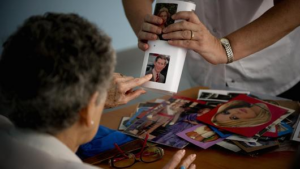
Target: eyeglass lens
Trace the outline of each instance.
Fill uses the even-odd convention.
[[[142,154],[141,159],[142,161],[147,163],[156,161],[162,157],[163,155],[163,150],[158,147],[149,147],[143,151]]]
[[[135,159],[138,158],[139,158],[139,155],[135,156],[134,154],[130,153],[124,153],[126,154],[121,154],[117,156],[112,159],[113,164],[112,166],[116,168],[124,168],[132,166],[136,161],[140,161]],[[140,159],[142,162],[149,163],[154,162],[162,158],[163,154],[163,149],[162,149],[158,147],[146,147],[140,156]]]

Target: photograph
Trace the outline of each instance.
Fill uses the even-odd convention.
[[[145,75],[150,74],[152,74],[153,75],[151,79],[149,80],[151,81],[159,83],[165,83],[165,82],[167,78],[168,68],[170,60],[170,56],[166,55],[157,54],[153,53],[150,53],[149,56],[147,65]]]
[[[248,153],[255,151],[261,150],[263,149],[270,148],[276,146],[276,147],[279,146],[279,142],[276,140],[272,140],[270,141],[266,141],[250,142],[235,141],[231,141],[235,144],[242,149]]]
[[[139,116],[141,118],[137,120],[127,128],[124,132],[130,135],[141,138],[147,134],[148,132],[149,136],[149,141],[155,143],[173,147],[178,148],[183,148],[189,144],[189,142],[177,136],[176,134],[184,130],[192,127],[199,124],[196,118],[208,112],[212,109],[206,105],[205,106],[205,102],[178,96],[173,96],[168,100],[159,104],[158,106],[152,108],[144,114]]]
[[[270,104],[254,98],[252,98],[246,95],[239,95],[230,101],[219,106],[213,109],[209,112],[197,118],[200,121],[213,126],[220,129],[225,130],[248,137],[252,137],[258,133],[262,134],[272,127],[273,124],[278,124],[288,115],[291,113],[287,109]]]
[[[251,92],[243,91],[237,91],[219,90],[199,90],[198,94],[198,98],[197,100],[211,101],[220,102],[227,102],[233,98],[241,94],[244,94],[249,95],[250,93]]]
[[[224,130],[222,131],[221,132],[218,128],[211,126],[210,127],[217,135],[218,133],[218,136],[222,138],[226,138],[232,135],[232,133]]]
[[[125,124],[129,121],[130,117],[122,117],[121,121],[118,128],[119,131],[123,131],[127,129],[125,128],[127,128]]]
[[[168,26],[169,25],[174,23],[174,20],[170,17],[177,12],[177,4],[167,3],[157,3],[155,7],[154,14],[154,15],[159,16],[163,20],[162,24],[158,25],[162,29]],[[160,40],[166,40],[162,38],[162,34],[160,34],[159,37]]]
[[[191,143],[204,149],[206,149],[223,140],[225,139],[223,138],[221,138],[206,125],[202,124],[201,124],[194,126],[179,133],[176,135],[186,140]]]
[[[133,123],[138,119],[142,117],[143,114],[147,114],[145,113],[153,107],[158,105],[160,103],[149,102],[145,102],[147,103],[139,103],[136,109],[136,113],[135,111],[132,116],[131,116],[129,120],[128,119],[124,125],[127,127]]]
[[[294,130],[292,137],[292,140],[300,142],[300,116],[298,116],[298,119],[295,125],[296,127],[295,126]]]

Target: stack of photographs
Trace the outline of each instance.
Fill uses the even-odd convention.
[[[290,117],[294,110],[283,107],[255,98],[249,96],[250,92],[242,92],[222,91],[223,93],[213,97],[207,92],[200,92],[197,100],[178,96],[174,96],[167,100],[160,103],[141,104],[133,116],[129,118],[125,124],[126,128],[123,132],[132,136],[142,138],[149,133],[149,141],[154,143],[182,149],[190,143],[202,148],[206,149],[214,145],[217,145],[235,152],[247,153],[249,155],[278,147],[283,140],[288,140],[292,133],[295,131],[292,137],[293,140],[300,141],[300,128],[294,115],[292,120]],[[224,97],[226,94],[231,96]]]
[[[149,135],[149,141],[156,143],[177,148],[183,148],[190,143],[186,140],[182,139],[178,136],[176,134],[184,130],[192,127],[201,123],[197,119],[197,117],[206,112],[211,110],[212,107],[207,106],[203,101],[181,97],[173,96],[168,100],[161,103],[153,107],[145,113],[141,113],[133,119],[134,122],[129,126],[127,128],[124,132],[130,135],[142,138],[148,133]]]

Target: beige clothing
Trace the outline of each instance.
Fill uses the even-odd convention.
[[[3,169],[69,169],[96,169],[97,167],[82,163],[82,161],[65,145],[53,136],[47,134],[34,132],[34,131],[18,129],[6,118],[0,115],[0,168]]]

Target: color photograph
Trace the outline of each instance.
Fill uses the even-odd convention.
[[[223,138],[221,138],[206,125],[201,124],[194,126],[179,133],[176,135],[186,140],[191,143],[195,144],[195,145],[200,147],[204,149],[206,149],[223,140],[225,139]]]
[[[177,4],[167,3],[157,3],[155,7],[154,14],[155,15],[160,17],[161,19],[162,17],[163,22],[159,25],[158,26],[163,29],[169,25],[174,23],[174,20],[170,17],[177,12]],[[160,40],[166,40],[162,38],[162,34],[158,35]]]
[[[148,132],[149,136],[149,141],[156,143],[178,148],[183,148],[189,144],[189,142],[177,136],[176,134],[184,130],[192,127],[199,124],[197,117],[201,116],[210,110],[211,108],[206,106],[204,101],[199,101],[182,97],[173,96],[173,97],[166,101],[151,109],[145,114],[140,114],[140,119],[137,120],[125,130],[125,133],[129,134],[136,137],[143,138]]]
[[[270,127],[273,122],[279,123],[282,119],[281,117],[290,112],[286,109],[270,104],[257,99],[255,99],[245,95],[240,95],[229,101],[219,106],[202,116],[198,117],[198,120],[213,126],[217,128],[222,129],[238,134],[248,137],[251,137],[263,130],[266,130],[266,127]]]
[[[150,53],[149,56],[147,65],[145,75],[150,74],[152,74],[153,75],[151,79],[149,80],[151,81],[159,83],[165,83],[165,82],[167,78],[168,68],[170,60],[170,56],[158,54],[152,53]]]

